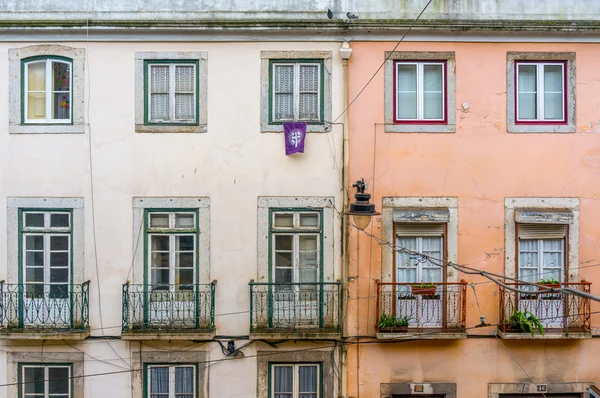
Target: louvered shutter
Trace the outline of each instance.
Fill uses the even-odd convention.
[[[169,94],[170,80],[169,65],[150,65],[150,121],[167,121],[170,119],[169,114]]]
[[[396,223],[396,236],[410,236],[414,237],[425,236],[443,236],[445,229],[445,224],[405,223]]]
[[[196,86],[195,71],[195,65],[175,65],[175,119],[179,121],[195,121],[195,90]]]
[[[561,239],[566,237],[567,229],[567,225],[561,224],[547,224],[529,223],[531,224],[523,223],[518,223],[518,235],[520,239]]]
[[[273,119],[277,121],[290,120],[294,120],[294,65],[274,65],[274,99],[273,103],[274,111]]]
[[[300,64],[299,69],[299,120],[315,121],[319,121],[319,65],[306,65]]]

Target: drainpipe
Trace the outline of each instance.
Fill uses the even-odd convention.
[[[344,110],[343,125],[342,165],[343,211],[348,211],[349,207],[349,192],[348,188],[349,176],[349,120],[347,111],[349,91],[348,84],[349,80],[348,63],[350,57],[352,53],[352,49],[347,41],[344,41],[340,48],[340,55],[342,59],[343,73],[343,78],[342,109]],[[344,321],[341,326],[342,337],[347,336],[347,328],[346,321],[347,317],[348,291],[348,266],[349,262],[348,247],[349,231],[348,226],[347,217],[342,217],[342,264],[341,268],[343,300],[342,303],[342,320]],[[339,395],[346,398],[347,388],[347,367],[346,363],[347,357],[347,346],[343,343],[340,348],[340,360]]]

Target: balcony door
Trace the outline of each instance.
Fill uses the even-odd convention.
[[[444,312],[444,288],[438,284],[444,282],[444,268],[426,258],[400,250],[396,251],[396,265],[395,282],[403,284],[398,286],[396,290],[396,316],[411,316],[409,326],[424,328],[438,328],[443,326]],[[444,259],[444,224],[423,225],[419,224],[404,224],[398,223],[396,227],[396,248],[404,248],[412,252],[420,253],[435,259]],[[413,294],[411,287],[429,283],[437,284],[435,294]]]
[[[66,211],[22,211],[22,226],[21,234],[22,250],[21,256],[22,267],[21,278],[23,299],[20,306],[20,319],[23,326],[52,327],[52,328],[71,327],[71,317],[70,293],[71,283],[71,213]]]
[[[148,282],[145,288],[147,292],[147,318],[149,323],[154,326],[177,327],[193,327],[196,321],[196,283],[197,239],[196,212],[167,212],[157,211],[148,213],[147,245],[148,257]]]
[[[541,224],[518,224],[518,278],[526,282],[537,283],[543,280],[555,280],[561,283],[565,281],[565,250],[567,225]],[[565,313],[564,299],[562,293],[549,293],[536,295],[520,294],[518,306],[518,311],[531,311],[548,328],[561,328],[564,323]],[[538,291],[536,286],[523,286],[522,290]]]

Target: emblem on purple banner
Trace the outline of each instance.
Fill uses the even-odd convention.
[[[304,145],[305,141],[307,124],[304,122],[284,122],[284,135],[285,141],[286,155],[289,155],[297,153],[304,153]]]

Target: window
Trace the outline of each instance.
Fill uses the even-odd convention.
[[[516,91],[517,123],[535,122],[554,123],[566,123],[566,97],[565,99],[566,62],[554,62],[538,63],[521,61],[516,63],[516,72],[517,76]]]
[[[137,132],[164,133],[202,133],[207,131],[207,97],[208,93],[207,84],[207,52],[144,52],[136,54],[136,113],[135,120]]]
[[[72,388],[71,377],[71,365],[22,365],[20,375],[20,383],[22,383],[21,394],[21,398],[69,398],[73,397],[71,389]]]
[[[384,100],[385,132],[390,133],[454,133],[456,116],[455,95],[455,56],[453,52],[386,52],[384,69],[385,73]]]
[[[198,61],[146,61],[145,71],[146,75],[147,96],[146,101],[146,123],[171,123],[192,124],[197,123],[198,85],[197,73]]]
[[[84,49],[79,49],[57,45],[40,45],[9,50],[9,72],[11,76],[21,76],[10,80],[9,95],[10,110],[9,115],[9,133],[84,133]]]
[[[572,133],[576,132],[575,121],[576,90],[575,67],[575,53],[531,52],[507,52],[507,131],[513,133]]]
[[[272,379],[271,384],[272,398],[317,398],[321,397],[320,390],[321,369],[319,364],[271,364]]]
[[[321,280],[320,268],[322,239],[321,230],[321,211],[295,211],[273,210],[272,215],[271,235],[272,255],[273,260],[272,264],[273,280],[276,284],[297,283],[315,283]]]
[[[307,123],[307,132],[325,132],[330,130],[331,112],[331,84],[332,54],[328,51],[261,51],[261,126],[262,132],[283,132],[283,123],[289,121],[303,121]]]
[[[311,123],[318,123],[323,121],[322,97],[323,91],[323,60],[290,62],[271,60],[271,78],[270,82],[271,100],[271,123],[278,123],[289,121],[305,121]]]
[[[23,60],[24,80],[24,123],[69,123],[71,119],[71,107],[72,99],[71,80],[72,60],[66,58],[62,59],[56,58],[36,58]]]
[[[547,224],[533,224],[517,223],[518,233],[518,279],[530,282],[538,282],[542,279],[552,279],[561,282],[565,282],[565,247],[567,231],[567,225]]]
[[[403,223],[396,224],[396,246],[427,255],[435,259],[444,259],[444,240],[445,224],[424,225]],[[396,252],[396,282],[423,283],[439,283],[444,281],[443,268],[429,260],[423,260],[405,252]]]
[[[148,393],[147,398],[196,398],[196,367],[193,365],[148,365],[146,373]]]
[[[446,119],[445,98],[445,62],[415,62],[395,61],[395,85],[396,89],[395,102],[395,123],[410,122],[432,122],[445,123]]]

